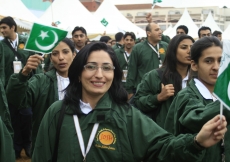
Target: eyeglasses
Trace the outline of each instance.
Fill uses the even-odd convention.
[[[98,65],[90,63],[89,63],[85,65],[84,64],[84,68],[88,71],[94,71],[98,70],[99,67],[100,69],[101,67],[102,71],[106,72],[110,72],[114,70],[115,68],[113,65],[109,64],[104,64],[100,67]]]

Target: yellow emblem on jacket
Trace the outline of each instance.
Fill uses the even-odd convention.
[[[164,48],[160,48],[159,51],[160,54],[165,54],[165,52]]]
[[[105,129],[100,130],[97,136],[97,138],[100,142],[101,144],[106,145],[110,145],[115,143],[116,141],[116,136],[113,132],[112,130],[104,128]]]
[[[24,46],[26,46],[22,43],[20,43],[18,47],[20,49],[24,49]]]
[[[104,128],[99,131],[98,132],[96,138],[98,142],[99,140],[99,143],[95,145],[98,148],[111,150],[115,150],[115,147],[114,146],[110,146],[116,143],[116,137],[115,133],[111,130],[106,128]]]

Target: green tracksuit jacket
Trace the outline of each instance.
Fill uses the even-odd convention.
[[[209,120],[220,113],[220,102],[218,101],[213,102],[213,100],[209,99],[205,99],[200,93],[195,84],[195,81],[192,79],[187,87],[180,91],[174,99],[169,109],[165,123],[164,129],[177,136],[177,135],[187,133],[198,133],[204,124]],[[207,150],[204,158],[196,162],[221,162],[220,142]],[[225,146],[226,162],[230,162],[230,130],[229,132],[230,126],[230,111],[224,108],[224,114],[228,122],[228,130],[225,136]]]
[[[156,123],[163,128],[164,126],[164,124],[169,108],[174,97],[173,96],[169,98],[165,101],[164,102],[160,102],[157,100],[157,96],[161,91],[161,79],[156,70],[153,70],[148,73],[146,73],[142,80],[140,84],[138,85],[136,94],[134,98],[135,106],[143,112],[146,113],[152,113],[153,110],[155,114],[156,112],[156,110],[158,114],[156,117]],[[163,74],[164,69],[160,68],[161,72]],[[167,84],[173,84],[173,82],[172,81]],[[160,108],[157,111],[156,109]]]
[[[118,43],[116,43],[116,44],[112,46],[112,48],[114,51],[122,47],[122,45]]]
[[[56,70],[52,70],[45,73],[36,74],[31,78],[25,76],[20,73],[18,74],[13,74],[10,79],[6,91],[8,102],[12,104],[20,109],[25,108],[32,107],[33,114],[32,121],[32,146],[34,146],[35,141],[40,123],[46,111],[50,105],[59,99],[58,96],[58,90],[57,83]]]
[[[128,93],[133,93],[133,91],[141,81],[142,78],[144,74],[154,69],[159,68],[159,62],[158,55],[149,45],[147,40],[137,44],[133,47],[129,62],[127,79],[126,86]],[[161,61],[163,62],[167,48],[168,44],[162,41],[159,44],[159,50]]]
[[[0,117],[0,161],[3,162],[15,162],[15,153],[13,147],[13,142],[11,134],[8,131],[8,130],[5,125],[3,121],[2,120],[1,115]]]
[[[11,135],[13,140],[13,129],[11,125],[11,120],[10,113],[8,107],[7,97],[6,96],[4,87],[2,82],[0,78],[0,93],[1,91],[0,100],[0,112],[1,120],[5,125],[8,130],[8,131]]]
[[[86,162],[139,162],[143,161],[156,162],[194,162],[203,156],[203,151],[196,148],[193,142],[194,135],[183,135],[176,137],[168,133],[157,125],[150,119],[145,116],[137,109],[127,105],[118,105],[113,102],[107,93],[98,101],[96,108],[86,115],[85,114],[79,115],[79,121],[86,148],[94,123],[100,123],[90,150],[86,157]],[[48,109],[41,123],[36,141],[34,152],[32,159],[33,162],[50,162],[54,148],[57,123],[63,101],[57,101]],[[76,133],[73,117],[73,111],[67,106],[60,133],[58,152],[58,158],[57,162],[78,162],[83,160],[83,158]]]
[[[127,61],[126,60],[124,55],[125,51],[123,45],[122,48],[116,49],[115,52],[120,66],[122,70],[128,70],[128,62],[126,62],[129,61],[130,56],[128,57],[127,57]],[[126,82],[122,82],[123,87],[126,89]],[[127,78],[127,73],[125,74],[124,72],[123,75],[126,75]]]

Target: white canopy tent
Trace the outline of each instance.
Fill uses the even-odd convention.
[[[219,31],[223,32],[222,31],[215,21],[210,11],[205,21],[202,25],[202,26],[206,26],[211,28],[212,32],[216,31],[215,30]]]
[[[176,34],[176,30],[178,26],[183,25],[187,26],[189,30],[188,35],[189,35],[194,38],[197,38],[198,36],[197,31],[198,33],[198,28],[197,26],[192,19],[189,14],[187,10],[188,9],[185,9],[183,14],[178,22],[173,28],[169,34],[168,32],[168,36],[171,38],[173,38]]]
[[[230,25],[228,25],[228,26],[224,32],[222,34],[222,38],[225,39],[229,39],[230,41]]]
[[[95,19],[99,22],[101,22],[103,19],[107,21],[108,23],[108,25],[103,29],[109,34],[114,34],[121,31],[132,32],[134,32],[137,38],[140,37],[144,37],[146,36],[146,32],[145,31],[134,24],[120,13],[120,12],[110,0],[104,0],[97,10],[94,14],[94,19]]]
[[[87,34],[101,34],[104,32],[102,27],[100,23],[95,21],[93,18],[92,14],[85,8],[79,0],[55,0],[52,4],[39,19],[43,24],[49,25],[53,22],[55,22],[59,21],[60,23],[59,28],[70,31],[69,32],[69,36],[75,26],[81,26],[85,28],[87,32]]]
[[[13,17],[19,27],[27,29],[31,29],[33,22],[37,22],[38,20],[36,16],[31,13],[27,7],[23,4],[21,0],[0,0],[0,16],[4,17],[9,16]]]
[[[171,22],[170,25],[163,33],[164,35],[168,35],[172,30],[173,28]]]

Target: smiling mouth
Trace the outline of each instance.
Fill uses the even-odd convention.
[[[94,81],[90,82],[95,86],[97,87],[101,87],[106,83],[104,82],[92,82]]]

